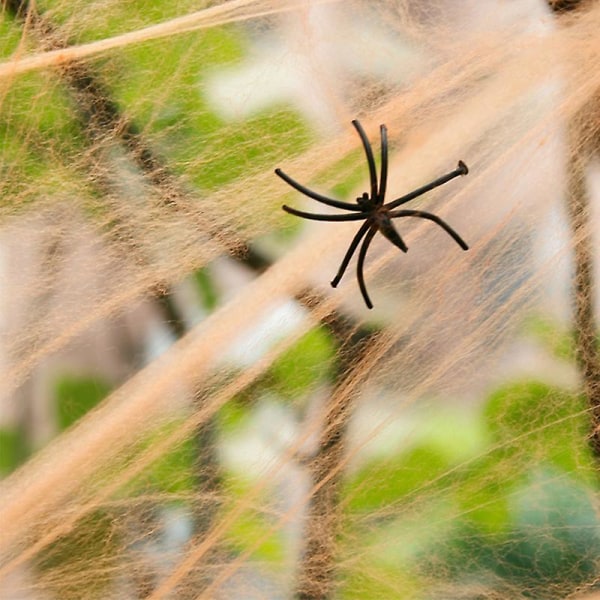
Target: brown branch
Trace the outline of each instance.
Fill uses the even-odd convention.
[[[586,170],[591,148],[581,147],[582,135],[581,120],[571,124],[571,155],[568,168],[568,178],[567,205],[571,234],[574,245],[574,317],[576,353],[584,391],[590,407],[591,425],[590,444],[600,467],[600,351],[598,345],[598,325],[595,319],[594,261],[592,239],[593,227],[590,214],[591,208],[586,181]],[[592,111],[590,106],[581,114],[586,116],[583,129],[588,122],[587,116]]]
[[[348,425],[353,412],[355,395],[352,366],[362,362],[380,334],[376,332],[366,334],[357,330],[354,335],[347,337],[344,345],[340,348],[338,369],[340,374],[325,411],[321,436],[316,454],[309,462],[310,484],[315,491],[307,507],[306,526],[303,538],[305,542],[297,578],[294,597],[298,600],[327,600],[335,596],[337,561],[336,543],[340,527],[340,488],[344,475],[345,444]]]
[[[580,8],[587,4],[591,4],[591,0],[548,0],[548,3],[551,9],[558,14],[562,13],[566,13]]]
[[[592,237],[594,229],[591,219],[591,208],[586,181],[586,173],[591,157],[600,155],[600,88],[592,98],[575,116],[569,125],[569,156],[567,180],[567,195],[566,202],[570,229],[574,250],[574,318],[576,354],[584,392],[589,402],[591,421],[590,444],[600,469],[600,369],[599,328],[595,318],[595,300],[593,242]],[[585,8],[598,0],[547,0],[550,6],[557,14]]]

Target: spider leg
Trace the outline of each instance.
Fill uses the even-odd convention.
[[[371,228],[366,235],[359,252],[357,267],[357,277],[360,289],[366,304],[369,309],[373,309],[373,305],[368,295],[365,284],[363,270],[364,262],[368,248],[377,231],[377,228]]]
[[[355,235],[344,257],[336,275],[331,282],[331,286],[335,288],[339,283],[359,243],[368,230],[371,225],[369,222],[364,222],[361,226],[357,233]]]
[[[374,158],[372,148],[364,130],[362,126],[358,120],[353,120],[352,123],[356,129],[361,139],[365,152],[368,164],[370,178],[371,192],[371,198],[374,202],[377,198],[377,178]]]
[[[379,229],[383,236],[396,246],[402,251],[406,253],[409,250],[405,243],[396,230],[393,224],[390,219],[386,219],[386,222],[380,224]]]
[[[434,222],[444,229],[456,242],[464,251],[468,250],[469,248],[467,244],[454,229],[439,217],[430,213],[418,210],[399,210],[397,211],[393,211],[389,213],[389,217],[392,218],[409,216],[421,218],[430,220]]]
[[[452,179],[462,175],[466,175],[468,172],[468,168],[463,161],[459,161],[458,166],[455,170],[405,195],[385,205],[387,208],[392,209],[397,207],[429,191],[446,183]]]
[[[283,210],[291,214],[307,219],[321,221],[330,221],[334,222],[343,221],[350,221],[363,220],[368,218],[368,215],[363,213],[357,214],[321,214],[309,213],[295,209],[286,205],[282,205]]]
[[[334,207],[354,211],[361,211],[361,207],[356,204],[349,203],[336,200],[329,198],[311,190],[308,188],[297,182],[281,170],[278,167],[275,172],[278,176],[291,186],[301,193],[324,204]]]
[[[383,204],[385,197],[387,183],[388,161],[388,149],[387,130],[386,126],[382,124],[380,127],[381,141],[381,165],[379,189],[378,195],[376,203],[379,205]]]

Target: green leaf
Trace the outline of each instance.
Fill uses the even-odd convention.
[[[438,534],[434,551],[423,553],[421,564],[422,571],[434,577],[442,572],[444,580],[468,578],[474,582],[486,582],[494,573],[498,584],[531,590],[532,598],[563,598],[566,591],[565,584],[574,589],[579,584],[590,580],[597,568],[597,558],[600,554],[600,522],[593,507],[593,491],[575,482],[559,471],[548,469],[537,469],[517,488],[512,488],[507,498],[507,517],[504,530],[481,529],[468,511],[462,511],[451,536],[442,544]],[[553,586],[559,586],[563,593],[559,595],[544,595]]]
[[[217,306],[218,300],[218,294],[209,271],[210,270],[203,268],[205,269],[200,269],[194,272],[194,277],[201,299],[201,303],[208,311],[212,311]]]
[[[198,453],[197,440],[191,435],[177,442],[168,450],[163,453],[142,472],[126,486],[125,494],[161,493],[176,496],[176,501],[181,497],[197,491],[198,481],[198,472],[196,468]],[[127,459],[126,464],[136,460],[135,456],[150,450],[155,446],[171,435],[185,423],[180,420],[175,420],[162,425],[147,435],[137,445],[132,455]]]
[[[218,414],[218,420],[220,428],[225,432],[228,433],[236,431],[247,422],[250,417],[251,413],[247,403],[239,400],[239,399],[235,397],[220,408]]]
[[[90,410],[100,403],[111,391],[111,386],[102,379],[95,377],[63,376],[55,383],[54,394],[58,425],[61,431],[66,429],[82,417]]]
[[[252,559],[264,561],[280,565],[285,558],[285,539],[276,516],[260,512],[260,508],[255,509],[248,507],[239,514],[227,531],[226,536],[227,543],[239,553],[250,550]],[[241,504],[248,504],[248,498],[254,496],[253,507],[270,506],[271,498],[265,498],[255,492],[255,482],[245,477],[226,471],[223,475],[221,489],[224,493],[225,511],[237,511]]]
[[[227,535],[227,541],[239,552],[251,550],[251,559],[281,564],[285,556],[285,551],[283,535],[279,527],[275,527],[271,533],[267,533],[273,526],[272,522],[258,514],[247,511],[238,517],[228,530]]]
[[[334,181],[332,188],[332,196],[348,202],[355,201],[349,195],[357,191],[358,186],[366,180],[367,172],[364,162],[364,154],[362,149],[357,149],[341,159],[320,175],[319,180],[330,181]]]
[[[573,333],[560,325],[546,318],[538,317],[532,317],[527,322],[525,327],[526,331],[532,335],[544,345],[552,354],[558,358],[568,360],[574,360],[575,356],[575,346]]]
[[[352,557],[351,568],[344,569],[343,562],[341,567],[342,571],[339,576],[340,584],[336,596],[344,600],[387,599],[399,599],[406,600],[422,598],[425,582],[421,581],[397,563],[393,567],[376,564],[359,555],[358,557]]]
[[[497,469],[492,460],[487,460],[485,467],[474,470],[465,481],[460,481],[456,486],[456,499],[460,507],[460,513],[464,515],[464,520],[469,523],[470,528],[485,535],[505,533],[510,524],[509,503],[509,496],[514,490],[514,474],[505,475],[506,464]]]
[[[494,439],[501,445],[503,453],[514,455],[513,470],[521,464],[525,467],[533,461],[547,460],[569,471],[582,473],[593,470],[593,460],[586,440],[590,425],[586,410],[586,403],[583,397],[538,381],[527,381],[505,385],[491,395],[485,410],[485,419]]]
[[[119,56],[118,75],[112,82],[114,93],[124,105],[137,107],[137,120],[152,132],[159,132],[169,125],[178,125],[174,134],[180,139],[182,126],[195,150],[204,142],[206,134],[214,131],[220,122],[214,115],[210,115],[201,92],[201,79],[208,72],[219,66],[237,61],[243,56],[243,34],[236,27],[221,27],[181,35],[124,48]],[[159,93],[159,113],[155,110]]]
[[[239,123],[223,123],[213,135],[207,138],[205,128],[199,127],[193,135],[205,138],[200,156],[197,149],[190,145],[184,146],[180,144],[173,151],[189,150],[193,148],[193,153],[178,158],[183,161],[202,160],[202,165],[191,175],[196,184],[202,189],[212,189],[220,187],[244,175],[258,172],[268,166],[272,165],[283,156],[296,154],[306,147],[310,137],[303,119],[295,112],[287,108],[280,107],[249,118],[241,127]]]
[[[287,397],[296,397],[311,388],[314,384],[327,376],[331,373],[335,351],[335,343],[329,332],[323,327],[316,327],[303,336],[296,344],[280,356],[270,369],[271,380],[278,393]]]
[[[412,449],[400,457],[373,461],[361,469],[348,483],[346,487],[346,493],[349,499],[349,505],[352,510],[366,512],[375,511],[383,507],[391,505],[412,492],[419,493],[420,487],[427,486],[448,469],[449,464],[446,458],[439,452],[427,446],[421,446]]]
[[[5,476],[13,471],[26,460],[28,454],[27,449],[27,443],[22,431],[16,429],[0,428],[0,476]]]
[[[86,598],[106,598],[112,582],[110,574],[119,570],[117,560],[121,539],[117,532],[115,516],[105,511],[98,510],[87,514],[81,519],[64,535],[46,547],[33,558],[33,564],[42,575],[39,580],[44,582],[44,590],[56,598],[82,598],[82,589]],[[46,578],[42,577],[45,571],[50,575]]]
[[[597,571],[597,560],[600,555],[600,522],[592,500],[593,492],[555,469],[538,469],[533,472],[523,487],[513,495],[511,505],[516,531],[514,535],[519,541],[511,550],[502,566],[504,573],[529,580],[542,581],[570,580],[584,582]]]
[[[79,161],[73,157],[80,154],[82,141],[76,119],[72,116],[72,106],[63,88],[58,81],[52,81],[46,73],[29,73],[15,78],[3,96],[0,117],[0,193],[3,206],[15,203],[15,208],[22,209],[31,201],[39,198],[39,189],[43,187],[45,196],[51,198],[56,192],[66,198],[76,187],[77,195],[81,195],[81,184],[76,171]]]

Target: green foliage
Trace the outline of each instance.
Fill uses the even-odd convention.
[[[103,380],[97,377],[81,377],[73,375],[64,375],[57,380],[54,387],[54,396],[58,426],[61,431],[68,428],[96,406],[110,393],[111,386]]]
[[[218,300],[218,293],[214,285],[213,280],[208,269],[200,269],[195,271],[193,275],[201,300],[202,305],[206,310],[211,311],[217,306]]]
[[[0,172],[2,176],[2,204],[16,203],[22,209],[29,197],[36,199],[40,189],[31,184],[38,180],[46,195],[59,190],[63,192],[77,190],[81,194],[81,185],[76,185],[77,175],[75,169],[78,162],[75,158],[82,148],[79,128],[71,112],[70,102],[63,89],[57,82],[50,86],[47,74],[33,73],[18,76],[3,96],[0,117],[0,136],[2,143],[0,150]]]
[[[308,131],[302,119],[294,112],[288,109],[279,109],[254,116],[245,121],[242,128],[238,123],[228,124],[220,124],[218,134],[209,138],[200,155],[181,156],[181,161],[203,160],[202,168],[195,171],[192,176],[196,184],[203,189],[213,189],[231,182],[241,176],[256,172],[275,163],[281,155],[289,156],[297,153],[305,147],[309,138]],[[206,137],[206,128],[199,127],[193,133],[197,136]]]
[[[425,554],[422,561],[424,572],[429,576],[441,571],[448,577],[465,577],[468,573],[472,579],[487,580],[492,572],[507,585],[517,585],[519,589],[527,589],[533,598],[564,598],[565,584],[574,590],[578,584],[588,580],[594,574],[600,554],[600,521],[595,513],[591,492],[559,471],[541,468],[533,470],[519,487],[498,488],[498,493],[508,504],[504,530],[499,530],[494,534],[485,531],[468,515],[457,523],[457,527],[447,541],[442,552],[438,551],[433,562]],[[552,586],[556,586],[556,592],[552,592]]]
[[[227,542],[234,551],[241,553],[250,551],[252,560],[260,561],[275,564],[281,564],[285,553],[285,535],[278,524],[278,520],[250,506],[240,513],[227,531],[226,537]],[[225,473],[221,487],[226,491],[226,504],[224,510],[235,510],[255,493],[253,482],[242,478],[233,476],[229,473]],[[264,506],[269,506],[269,499],[257,497],[252,505],[257,507]]]
[[[44,592],[53,592],[58,599],[81,598],[83,588],[86,598],[105,598],[112,580],[105,575],[119,566],[115,562],[120,542],[120,536],[116,530],[116,522],[113,515],[101,510],[97,510],[88,514],[63,536],[48,546],[34,561],[34,565],[44,586]],[[43,579],[45,572],[49,574],[47,580]],[[60,577],[55,576],[60,572]]]
[[[446,458],[437,450],[427,446],[418,446],[393,459],[372,461],[359,471],[355,477],[348,483],[349,495],[349,505],[352,510],[360,511],[369,513],[390,506],[429,483],[447,470],[449,464]]]
[[[532,598],[564,598],[564,591],[590,579],[596,571],[600,554],[600,523],[593,501],[597,480],[591,453],[586,442],[589,425],[585,400],[576,394],[535,380],[505,384],[491,394],[478,422],[465,421],[460,429],[447,424],[460,439],[479,436],[465,429],[486,427],[488,433],[485,445],[471,444],[471,456],[460,457],[441,441],[437,427],[416,446],[397,457],[374,460],[363,466],[347,483],[348,508],[355,515],[365,515],[368,527],[350,526],[351,535],[358,536],[357,544],[373,548],[368,572],[394,564],[400,571],[414,564],[425,581],[438,580],[442,586],[455,579],[484,582],[492,580],[498,589],[511,585],[530,590]],[[407,508],[400,516],[392,507],[401,501]],[[427,502],[415,503],[414,498],[427,498]],[[351,589],[346,595],[353,598]],[[556,593],[549,592],[556,585]]]
[[[375,566],[368,564],[353,563],[352,568],[342,572],[340,587],[338,591],[339,597],[346,600],[384,599],[401,598],[407,600],[414,598],[420,598],[423,586],[417,578],[401,569],[397,565],[391,566]],[[401,590],[401,596],[397,595]]]
[[[273,163],[282,154],[292,155],[305,147],[310,137],[304,121],[288,107],[275,107],[240,124],[223,122],[209,107],[202,93],[202,80],[218,67],[240,61],[244,54],[245,39],[241,29],[233,27],[221,27],[130,46],[122,50],[114,60],[97,59],[92,63],[100,83],[123,110],[150,141],[158,155],[168,156],[171,169],[182,171],[202,190],[218,188],[250,172],[257,172]],[[3,140],[2,159],[3,169],[4,197],[9,199],[36,188],[30,183],[38,177],[46,193],[55,185],[57,191],[82,190],[70,181],[76,181],[80,154],[86,143],[77,118],[72,91],[57,79],[54,85],[49,85],[48,73],[38,72],[18,76],[4,97],[0,131]],[[113,35],[128,22],[137,28],[140,19],[150,22],[164,20],[176,12],[169,3],[159,2],[137,14],[135,6],[112,7],[108,21],[92,14],[93,36]],[[6,19],[1,24],[6,33],[4,51],[9,56],[20,41],[20,28]],[[61,21],[60,13],[52,16]],[[84,39],[87,34],[77,31]]]
[[[202,82],[216,67],[237,62],[242,58],[245,41],[241,31],[233,27],[222,27],[151,43],[125,48],[120,59],[135,66],[129,69],[124,63],[119,69],[119,77],[113,82],[114,92],[124,106],[136,107],[136,120],[149,137],[156,137],[155,144],[161,153],[169,156],[172,165],[197,165],[187,174],[200,189],[215,189],[249,172],[256,172],[275,161],[282,154],[292,155],[305,147],[309,139],[308,130],[303,120],[287,107],[274,107],[266,112],[247,119],[242,126],[238,122],[226,123],[210,109],[202,92]]]
[[[227,535],[227,541],[234,550],[240,553],[251,550],[251,560],[281,564],[285,552],[283,534],[280,528],[259,514],[247,511],[238,517],[229,529]],[[272,533],[268,534],[269,528],[273,529]]]
[[[65,2],[61,0],[36,0],[36,6],[40,12],[52,15],[52,21],[56,24],[64,24],[68,25],[76,19],[75,28],[70,39],[73,43],[75,36],[79,43],[92,41],[121,34],[141,28],[151,26],[202,8],[196,0],[179,0],[175,3],[162,0],[155,0],[151,3],[144,0],[129,0],[125,2],[112,2],[108,5],[103,5],[101,11],[97,4],[86,0],[77,2]]]
[[[590,578],[600,554],[600,522],[593,508],[591,482],[595,482],[591,453],[585,442],[588,424],[584,399],[574,394],[534,380],[504,385],[491,395],[483,416],[491,435],[492,449],[469,470],[462,473],[457,495],[462,508],[458,527],[449,538],[441,561],[446,572],[464,578],[466,569],[481,578],[491,571],[507,582],[517,583],[520,589],[530,589],[533,597],[555,598],[564,597],[564,586],[554,596],[549,590],[551,585],[564,584],[574,586]],[[437,561],[431,570],[441,567]]]
[[[247,403],[241,402],[239,398],[227,402],[219,411],[218,416],[219,425],[224,433],[229,433],[238,430],[242,425],[248,421],[250,414]]]
[[[540,317],[532,317],[527,322],[526,327],[526,331],[540,341],[552,354],[558,358],[566,360],[574,360],[575,356],[575,346],[573,333],[553,322],[547,319]]]
[[[45,169],[44,162],[58,162],[69,164],[65,156],[81,149],[77,135],[77,125],[72,113],[72,105],[60,80],[47,71],[26,73],[15,77],[3,92],[2,99],[2,111],[0,115],[0,131],[2,135],[2,154],[14,147],[23,148],[24,133],[27,132],[28,153],[21,149],[18,159],[12,166],[21,168],[26,165],[31,169],[31,174],[40,173]],[[0,55],[6,59],[18,52],[27,49],[28,37],[23,37],[21,28],[11,20],[6,18],[0,21]],[[47,144],[52,140],[52,148]],[[20,48],[24,42],[26,47]]]
[[[190,494],[196,490],[198,482],[196,468],[198,451],[193,434],[180,441],[168,450],[164,452],[139,475],[128,484],[128,492],[134,495],[152,492],[156,492],[173,496],[176,500],[181,496]],[[180,420],[175,420],[159,427],[145,437],[136,447],[135,451],[136,455],[149,451],[157,444],[173,434],[184,422]]]
[[[82,377],[67,375],[58,379],[55,385],[54,394],[58,426],[61,431],[69,427],[97,405],[110,393],[111,386],[101,379],[93,377]]]
[[[456,486],[456,502],[459,507],[459,513],[467,515],[466,520],[473,529],[484,536],[505,533],[510,525],[509,494],[521,473],[506,472],[506,465],[496,457],[491,459],[478,461],[476,465],[457,476],[460,484]]]
[[[511,535],[513,547],[499,566],[500,574],[541,583],[564,579],[575,583],[585,581],[595,572],[600,551],[600,522],[592,500],[592,492],[571,478],[565,478],[563,473],[557,470],[540,468],[532,471],[524,485],[511,496],[511,511],[516,532]]]
[[[240,32],[234,28],[223,27],[190,34],[180,35],[168,40],[159,40],[126,48],[120,55],[119,77],[114,80],[114,92],[124,106],[135,106],[137,111],[136,120],[140,121],[147,133],[168,131],[176,124],[174,141],[184,142],[186,137],[201,134],[200,138],[188,140],[197,151],[199,142],[218,129],[220,124],[216,116],[209,114],[200,86],[202,76],[217,66],[235,62],[243,56],[243,38]],[[177,150],[175,143],[172,149]]]
[[[366,172],[363,165],[361,164],[364,159],[364,154],[362,148],[352,151],[320,176],[325,180],[332,180],[335,176],[335,183],[332,188],[332,193],[334,198],[338,198],[350,202],[355,200],[349,196],[356,191],[358,186],[365,181]]]
[[[0,428],[0,477],[7,475],[13,471],[21,464],[25,461],[28,455],[27,443],[23,432],[15,428],[11,429],[7,428]]]
[[[533,460],[540,461],[545,460],[562,467],[567,471],[576,471],[587,465],[592,470],[592,458],[591,453],[585,442],[589,425],[587,416],[585,398],[535,380],[506,384],[494,392],[489,399],[484,417],[494,440],[502,444],[501,452],[515,455],[515,461],[512,472],[519,468],[524,469]]]
[[[324,327],[319,326],[306,333],[300,340],[280,356],[273,364],[269,372],[269,382],[272,388],[284,397],[293,398],[305,393],[317,382],[330,375],[335,354],[335,343],[330,333]]]
[[[262,394],[274,395],[287,400],[293,400],[303,396],[321,382],[325,382],[331,375],[334,367],[336,342],[326,328],[318,326],[308,332],[273,362],[269,370],[253,384],[247,388],[221,409],[219,419],[223,427],[230,429],[237,427],[248,415],[248,408],[254,405],[257,398]]]
[[[22,33],[20,28],[11,20],[5,17],[0,19],[0,56],[5,59],[11,56],[22,42]]]

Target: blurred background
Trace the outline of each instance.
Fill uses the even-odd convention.
[[[154,2],[5,0],[2,6],[0,237],[0,490],[5,498],[0,595],[6,599],[53,598],[579,598],[599,590],[600,557],[598,406],[597,372],[600,181],[598,162],[598,82],[597,2],[583,3],[580,12],[540,0],[345,2],[298,1]],[[441,214],[472,246],[465,254],[432,222],[396,221],[411,250],[404,256],[379,235],[367,258],[366,281],[376,309],[365,309],[351,265],[338,290],[329,286],[357,226],[303,221],[280,211],[281,203],[320,213],[323,209],[274,176],[276,166],[318,192],[352,203],[369,186],[366,159],[350,120],[356,117],[365,125],[379,165],[379,124],[387,122],[390,139],[390,201],[466,162],[471,172],[409,205]],[[591,257],[582,280],[580,257]]]

